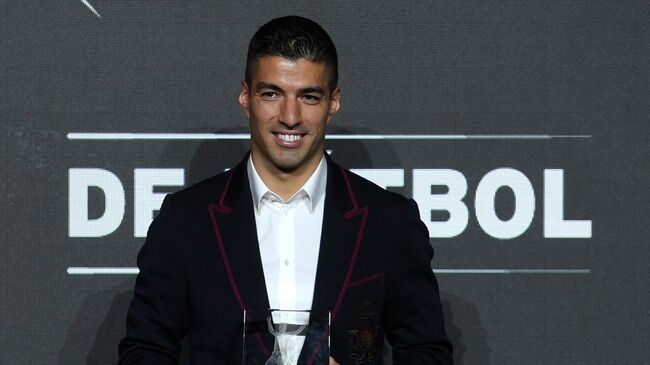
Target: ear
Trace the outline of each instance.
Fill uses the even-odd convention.
[[[239,97],[239,103],[247,119],[250,119],[250,113],[249,109],[250,103],[250,98],[249,89],[247,84],[245,80],[244,79],[241,83],[241,91]]]
[[[340,88],[337,86],[334,91],[331,92],[330,96],[329,105],[328,116],[327,120],[328,124],[340,109]]]

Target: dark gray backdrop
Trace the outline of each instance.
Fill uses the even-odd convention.
[[[132,267],[143,239],[134,236],[134,168],[181,168],[187,185],[233,165],[246,150],[246,140],[77,140],[69,132],[195,133],[245,133],[246,123],[236,103],[248,39],[259,25],[273,17],[290,14],[312,17],[329,31],[339,50],[343,107],[332,126],[331,134],[430,135],[421,140],[329,140],[334,158],[351,168],[403,169],[405,186],[391,189],[412,197],[414,169],[454,169],[466,177],[469,214],[468,226],[456,237],[431,239],[437,253],[431,266],[437,270],[449,333],[455,345],[457,364],[640,364],[650,362],[649,153],[649,7],[646,1],[481,1],[294,3],[287,2],[137,1],[69,0],[61,1],[0,1],[0,174],[0,364],[103,364],[116,362],[116,345],[124,330],[124,319],[134,275],[71,275],[68,267]],[[474,191],[485,173],[506,166],[526,174],[535,192],[535,213],[530,227],[519,237],[504,240],[491,237],[478,224],[474,210]],[[126,203],[122,222],[115,231],[102,237],[69,237],[69,168],[100,168],[114,173],[124,188]],[[564,170],[564,219],[592,221],[592,238],[544,238],[544,169]],[[499,217],[505,221],[514,213],[515,195],[507,188],[499,190],[494,201]],[[99,218],[107,205],[100,189],[89,189],[90,217]],[[465,135],[469,139],[435,138],[431,135]],[[422,219],[446,219],[435,211]],[[174,187],[155,187],[159,193],[180,188]],[[488,269],[512,269],[524,271],[480,271]]]

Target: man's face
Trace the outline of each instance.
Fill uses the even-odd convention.
[[[340,92],[338,87],[330,93],[328,88],[329,74],[325,64],[312,62],[305,59],[293,61],[277,56],[266,56],[258,60],[250,77],[250,86],[244,80],[239,100],[240,104],[249,121],[251,133],[253,162],[258,170],[273,174],[294,174],[311,173],[319,163],[324,146],[324,138],[326,126],[340,108],[339,98]]]

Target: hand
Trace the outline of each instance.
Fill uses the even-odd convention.
[[[341,364],[337,363],[330,355],[329,360],[329,365],[339,365]]]

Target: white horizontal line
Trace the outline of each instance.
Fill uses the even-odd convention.
[[[590,274],[592,270],[586,269],[432,269],[436,274]],[[67,267],[67,273],[71,275],[135,275],[139,273],[138,267]]]
[[[97,274],[120,275],[134,275],[139,273],[139,269],[136,267],[67,267],[67,273],[71,275],[93,275]]]
[[[433,269],[434,272],[440,274],[591,274],[591,269]]]
[[[348,134],[328,134],[325,139],[332,140],[529,140],[533,139],[540,140],[576,138],[591,138],[591,135],[559,135],[537,134]],[[113,133],[83,133],[71,132],[67,134],[67,139],[72,140],[246,140],[250,139],[250,134],[246,133],[123,133],[119,132]]]

